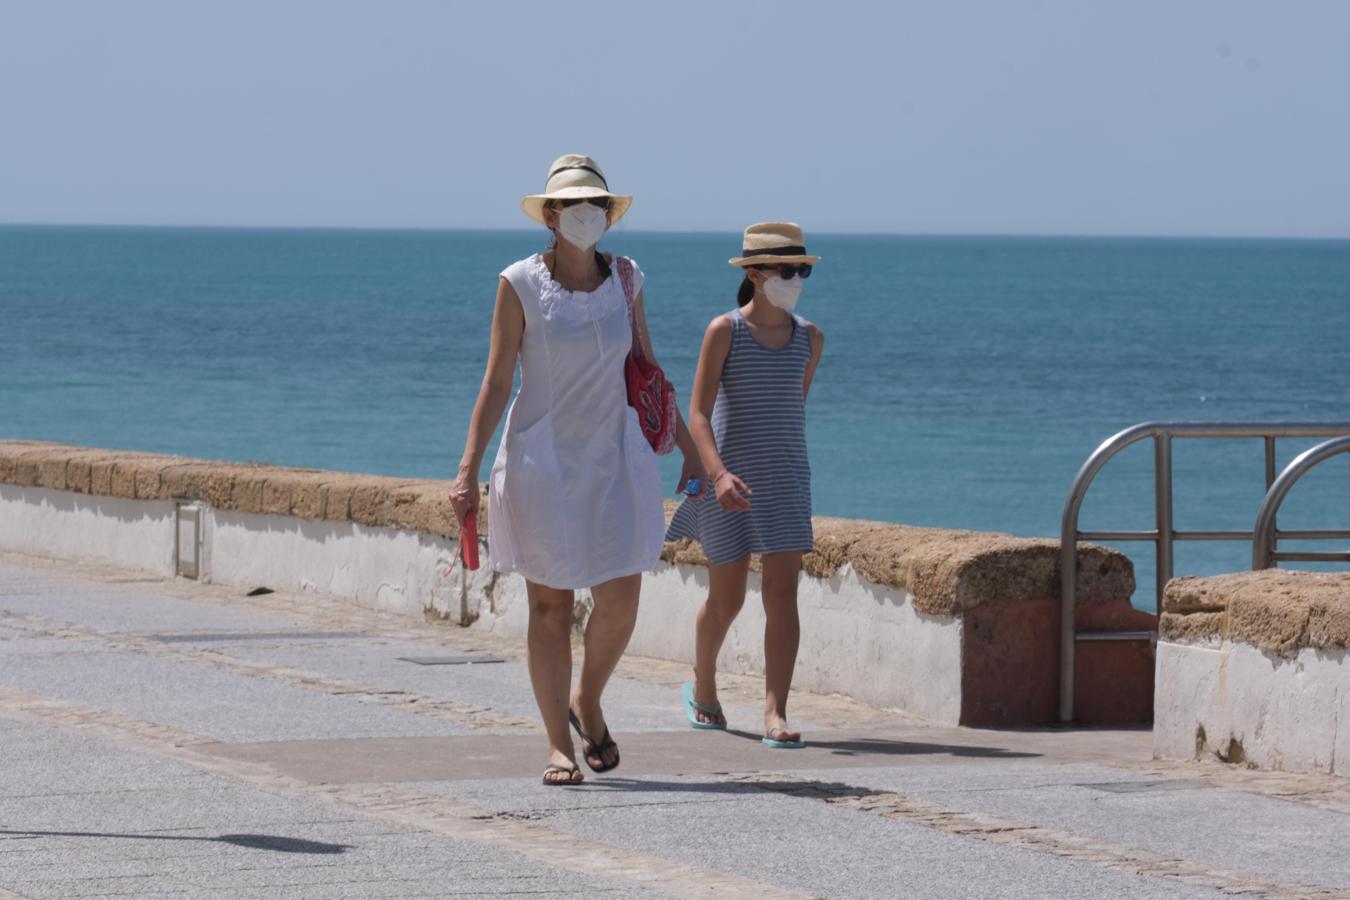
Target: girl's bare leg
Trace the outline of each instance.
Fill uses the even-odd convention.
[[[708,565],[710,582],[708,597],[696,616],[696,646],[694,670],[694,696],[697,703],[708,708],[717,707],[716,661],[729,629],[744,603],[749,565],[749,556],[739,560],[719,565]],[[696,718],[704,722],[726,724],[725,716],[720,713],[714,716],[695,709]]]
[[[765,734],[775,728],[785,729],[774,736],[780,740],[800,740],[800,734],[787,726],[787,703],[800,641],[800,627],[797,604],[798,584],[803,554],[799,551],[766,554],[762,559],[763,569],[762,593],[766,619],[765,641],[764,645],[766,683]]]

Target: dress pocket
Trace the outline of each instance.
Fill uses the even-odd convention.
[[[662,495],[657,457],[642,430],[638,417],[637,411],[630,407],[626,411],[624,434],[624,447],[629,466],[639,489],[645,488],[650,492],[654,492],[658,506]]]
[[[503,468],[507,480],[513,483],[512,487],[536,484],[554,484],[561,475],[554,441],[551,417],[547,413],[536,422],[518,433],[508,436],[506,444],[507,450]]]

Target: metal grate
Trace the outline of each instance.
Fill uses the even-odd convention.
[[[1081,783],[1074,786],[1114,793],[1132,793],[1198,789],[1214,787],[1212,783],[1201,779],[1183,779],[1173,779],[1095,783]]]
[[[149,635],[150,639],[168,643],[182,642],[186,643],[207,642],[290,639],[295,640],[358,638],[365,636],[358,633],[314,631],[316,632],[272,632],[192,633]]]
[[[439,656],[433,657],[399,657],[398,660],[426,666],[439,665],[466,665],[492,663],[501,663],[507,661],[501,658],[485,654],[469,654],[465,655]]]

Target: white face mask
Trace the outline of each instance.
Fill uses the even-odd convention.
[[[561,210],[559,215],[558,230],[562,237],[579,249],[587,250],[595,246],[606,230],[608,223],[608,212],[588,203],[579,203]]]
[[[763,286],[763,290],[766,297],[771,304],[791,314],[796,306],[803,285],[803,279],[797,274],[788,280],[776,275],[766,279]]]

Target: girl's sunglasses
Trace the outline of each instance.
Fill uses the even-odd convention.
[[[790,279],[795,275],[799,275],[804,279],[809,277],[812,271],[812,264],[797,264],[757,265],[752,267],[762,271],[777,271],[781,278],[786,279]]]
[[[610,203],[609,198],[603,197],[593,197],[591,198],[579,198],[565,199],[557,201],[560,208],[566,208],[583,203],[587,203],[605,211],[609,211]]]

